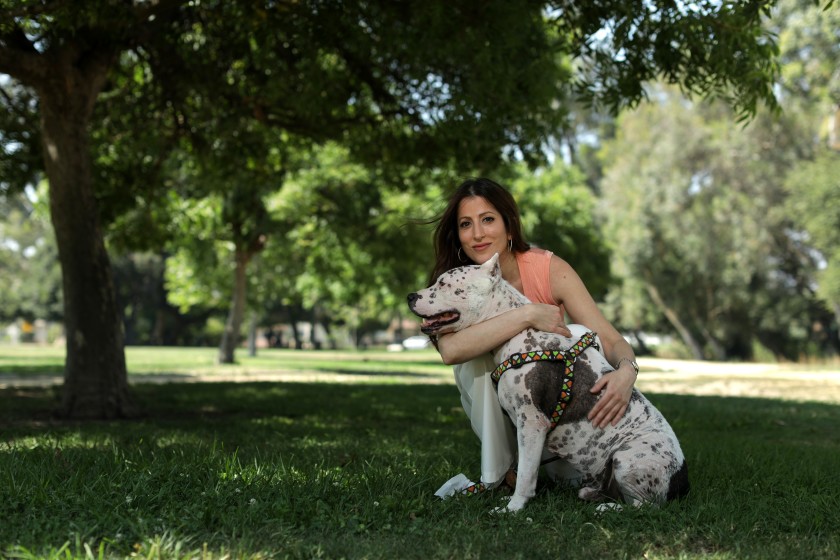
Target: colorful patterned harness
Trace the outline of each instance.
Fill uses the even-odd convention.
[[[508,370],[520,367],[526,364],[541,361],[559,361],[564,363],[563,381],[558,401],[550,418],[551,426],[549,431],[553,430],[558,424],[563,413],[571,398],[575,364],[577,357],[590,347],[599,348],[596,341],[596,333],[589,331],[569,349],[565,351],[554,350],[550,351],[536,351],[513,354],[492,372],[491,377],[496,388],[502,375]]]
[[[560,361],[564,363],[563,381],[558,401],[550,418],[551,425],[549,432],[557,426],[564,411],[571,399],[576,359],[589,347],[600,349],[596,340],[596,333],[589,331],[582,336],[569,350],[563,351],[556,350],[548,351],[538,351],[518,353],[512,355],[498,366],[490,375],[496,389],[501,376],[508,370],[518,368],[526,364],[541,361]],[[486,490],[486,484],[479,482],[472,485],[463,490],[463,494],[470,495],[478,494]]]

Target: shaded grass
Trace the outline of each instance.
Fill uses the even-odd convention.
[[[836,558],[840,552],[836,528],[840,522],[840,488],[836,474],[840,443],[836,433],[840,406],[764,399],[649,395],[674,425],[689,462],[692,493],[683,502],[598,516],[591,505],[578,501],[573,490],[541,483],[538,497],[519,515],[499,516],[487,513],[502,500],[502,490],[476,497],[440,501],[431,494],[444,481],[460,471],[474,477],[479,472],[478,443],[467,424],[453,386],[301,383],[208,383],[135,386],[138,398],[150,413],[148,418],[131,422],[57,423],[48,414],[58,397],[55,389],[0,390],[0,553],[10,557],[116,557],[177,558],[195,557],[362,558],[642,558]]]

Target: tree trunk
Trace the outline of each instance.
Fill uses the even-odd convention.
[[[635,338],[638,349],[638,353],[642,355],[650,355],[653,353],[650,349],[645,343],[641,335],[641,331],[637,329],[633,329],[632,332]]]
[[[250,315],[248,330],[248,354],[251,358],[257,356],[257,327],[258,323],[257,318],[257,314],[252,312]]]
[[[833,342],[840,342],[840,303],[836,302],[832,304],[832,306],[835,317],[835,321],[838,327],[836,332],[837,334],[837,340]]]
[[[328,317],[322,316],[320,322],[326,334],[330,350],[337,350],[337,342],[331,328],[330,321]]]
[[[656,287],[652,284],[646,281],[645,287],[653,302],[660,310],[675,329],[692,353],[694,358],[698,360],[705,359],[702,347],[689,330],[682,322],[676,312],[665,303]]]
[[[290,306],[289,311],[289,320],[293,335],[295,343],[294,347],[296,350],[300,350],[303,348],[303,344],[299,330],[297,326],[299,316],[297,306]]]
[[[64,383],[60,415],[69,418],[112,418],[133,416],[138,414],[127,383],[123,325],[117,308],[111,267],[105,246],[92,184],[88,128],[94,102],[107,72],[107,65],[103,63],[97,71],[88,66],[85,74],[68,65],[56,64],[51,67],[55,74],[49,84],[41,84],[39,91],[45,167],[49,183],[51,219],[55,230],[63,281],[66,352]]]
[[[310,344],[312,348],[316,350],[320,350],[322,346],[321,342],[318,339],[316,335],[316,329],[318,322],[313,319],[310,323]]]
[[[165,344],[165,338],[167,317],[166,308],[166,291],[164,281],[164,277],[166,266],[166,255],[162,252],[159,256],[160,260],[160,266],[158,269],[158,273],[155,278],[156,307],[155,314],[155,321],[151,336],[151,344],[158,346]]]
[[[711,349],[713,359],[717,361],[724,361],[727,357],[727,353],[723,346],[718,342],[706,328],[702,328],[701,331],[707,347]]]
[[[237,248],[235,254],[234,288],[231,306],[219,349],[218,362],[222,364],[235,364],[235,349],[238,343],[245,312],[247,288],[247,267],[250,257],[247,251]]]

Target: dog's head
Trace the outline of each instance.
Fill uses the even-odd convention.
[[[485,309],[491,300],[490,295],[502,279],[500,267],[498,263],[499,254],[495,255],[482,265],[472,265],[455,268],[442,274],[432,286],[408,295],[408,304],[412,312],[423,319],[421,330],[424,334],[435,335],[456,332],[484,319]]]

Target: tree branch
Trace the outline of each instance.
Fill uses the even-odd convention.
[[[15,26],[10,32],[0,34],[0,72],[7,74],[27,85],[36,86],[44,82],[47,77],[47,67],[40,54],[19,26]]]
[[[49,13],[53,13],[63,6],[76,6],[74,0],[56,0],[51,2],[44,2],[37,4],[29,4],[6,9],[0,12],[0,18],[9,21],[18,18],[30,18]]]

